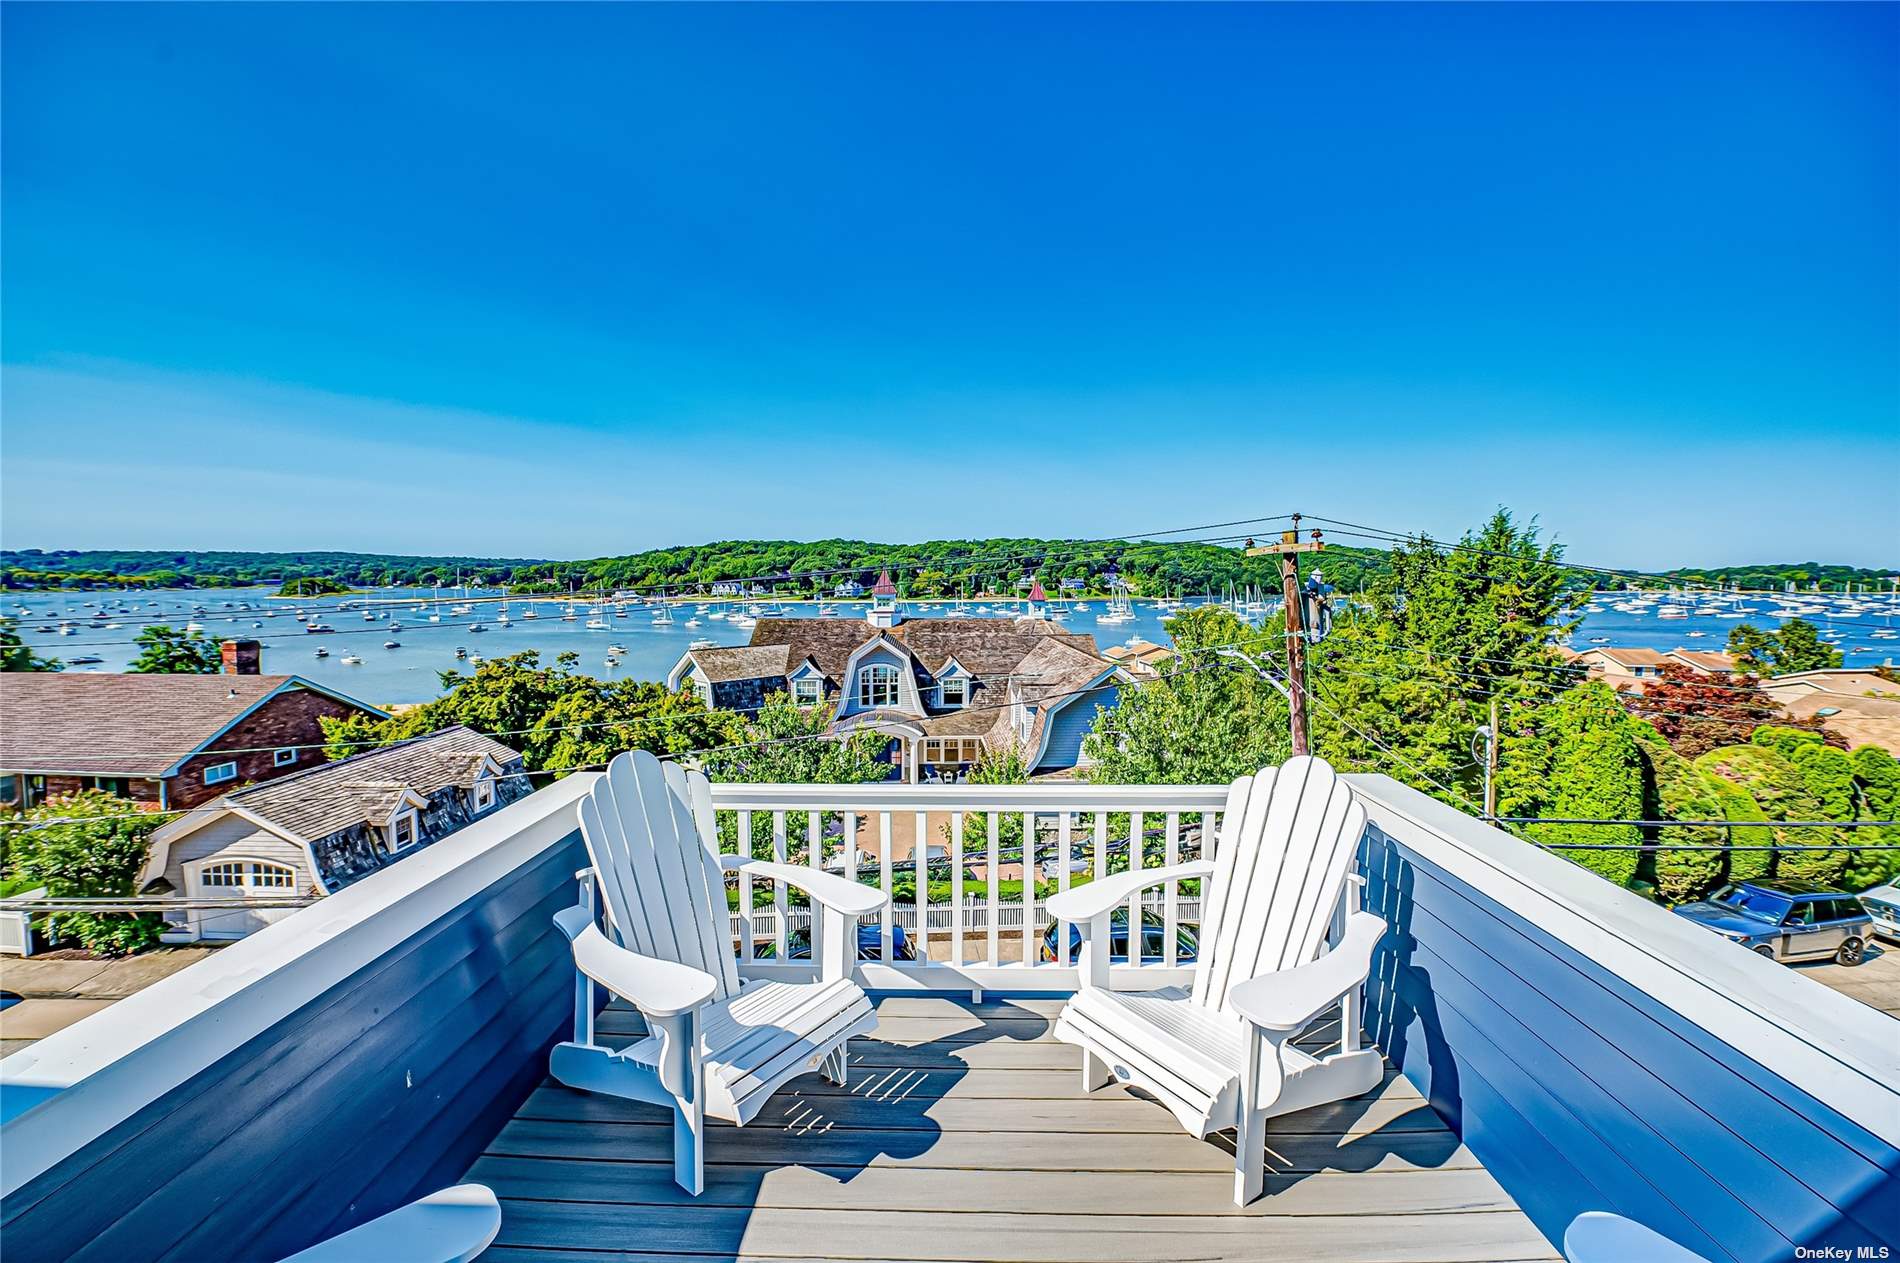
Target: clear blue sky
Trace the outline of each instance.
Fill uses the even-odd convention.
[[[1451,534],[1500,503],[1539,517],[1582,561],[1638,565],[1820,558],[1891,566],[1900,553],[1900,6],[1004,7],[17,5],[4,7],[2,533],[11,547],[317,547],[571,557],[738,536],[1105,535],[1296,509]]]

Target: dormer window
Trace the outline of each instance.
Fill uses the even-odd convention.
[[[962,677],[950,677],[939,682],[940,704],[946,708],[959,708],[965,706],[968,701],[969,680]]]
[[[899,674],[895,667],[884,664],[874,664],[861,669],[859,676],[859,706],[868,709],[874,709],[897,706],[899,698]]]
[[[415,844],[418,838],[418,818],[415,809],[409,809],[393,817],[387,831],[389,849],[392,853],[402,851]]]
[[[496,795],[495,782],[492,776],[483,775],[476,780],[472,790],[473,811],[478,814],[488,809],[494,805]]]
[[[816,678],[803,678],[792,681],[792,698],[795,705],[801,708],[808,708],[816,706],[822,701],[823,682]]]

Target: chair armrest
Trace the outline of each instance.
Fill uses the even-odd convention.
[[[391,1263],[468,1263],[494,1240],[502,1223],[498,1201],[490,1189],[480,1184],[463,1184],[439,1191],[319,1243],[286,1259],[283,1263],[352,1263],[367,1259],[387,1260]]]
[[[1051,897],[1044,905],[1046,912],[1059,919],[1072,922],[1085,922],[1126,902],[1128,898],[1143,889],[1170,880],[1210,877],[1214,871],[1214,863],[1208,860],[1198,860],[1169,866],[1134,870],[1099,878]]]
[[[616,944],[603,935],[586,910],[578,907],[563,909],[553,919],[569,939],[576,967],[590,979],[632,1002],[650,1017],[670,1017],[695,1009],[709,1001],[716,990],[716,981],[710,974],[687,965],[643,955]]]
[[[886,906],[888,898],[878,889],[824,871],[804,866],[778,863],[737,856],[720,856],[722,869],[728,872],[744,872],[781,881],[805,891],[814,899],[828,907],[851,916],[862,916]]]
[[[1264,974],[1232,987],[1228,999],[1234,1011],[1264,1032],[1286,1034],[1298,1031],[1365,981],[1370,972],[1372,952],[1386,930],[1385,922],[1373,913],[1357,912],[1350,915],[1341,942],[1315,961],[1291,969]]]

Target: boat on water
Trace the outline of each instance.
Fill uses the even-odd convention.
[[[401,647],[401,642],[393,639],[384,642],[383,647],[387,649],[395,649]]]
[[[472,665],[477,665],[486,660],[481,654],[477,653],[469,653],[466,660]]]
[[[593,630],[608,630],[611,626],[606,620],[598,617],[594,617],[587,620],[584,625],[586,629]]]
[[[353,653],[346,653],[340,658],[340,662],[345,665],[361,665],[363,660],[360,656]]]
[[[330,625],[317,622],[311,622],[304,627],[306,632],[312,634],[317,634],[329,632],[333,633],[336,629]]]
[[[67,659],[67,665],[91,665],[103,663],[104,659],[96,655],[81,655]]]
[[[185,625],[184,629],[187,634],[201,633],[205,631],[204,625],[196,621],[188,621]],[[66,629],[71,625],[62,623],[62,629],[61,634],[69,634]]]
[[[732,625],[742,628],[751,628],[756,626],[758,619],[748,614],[741,613],[730,616],[728,620]]]
[[[313,656],[317,658],[326,658],[330,655],[326,647],[320,645],[315,648]]]
[[[486,631],[485,625],[479,622],[471,624],[468,629],[471,633],[478,633]]]
[[[468,653],[465,647],[457,646],[454,651],[455,658],[459,660],[467,658]]]
[[[701,626],[701,620],[696,617],[686,619],[683,625],[688,628],[696,628]]]

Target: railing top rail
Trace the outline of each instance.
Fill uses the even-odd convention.
[[[1050,782],[1026,785],[932,784],[791,784],[716,782],[711,786],[713,806],[723,809],[760,810],[917,811],[1179,811],[1194,812],[1219,811],[1225,804],[1227,785],[1120,785],[1077,782]]]

